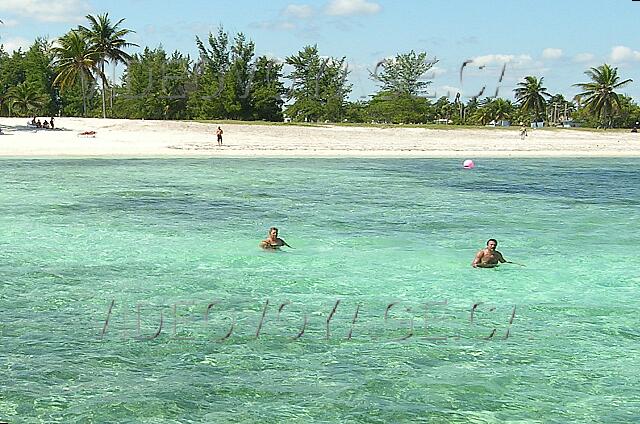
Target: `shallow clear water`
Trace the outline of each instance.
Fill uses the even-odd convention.
[[[640,162],[636,160],[479,160],[474,171],[461,170],[459,160],[199,159],[113,160],[0,160],[1,287],[0,300],[0,422],[303,422],[630,422],[640,420],[640,336],[637,300],[640,296],[639,248]],[[493,236],[506,258],[527,266],[507,265],[489,271],[470,268],[473,255]],[[278,225],[281,237],[296,248],[271,254],[256,247],[271,225]]]

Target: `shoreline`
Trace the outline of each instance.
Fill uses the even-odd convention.
[[[4,131],[0,138],[0,157],[4,159],[17,158],[104,158],[111,159],[144,158],[365,158],[373,159],[410,158],[557,158],[576,159],[599,158],[640,158],[640,134],[620,131],[607,132],[567,129],[531,130],[524,141],[519,138],[519,127],[494,129],[478,128],[452,128],[440,129],[396,126],[392,127],[348,126],[324,124],[313,126],[289,124],[275,125],[253,123],[206,123],[191,121],[159,121],[62,117],[55,120],[56,130],[36,129],[27,126],[28,118],[0,118],[0,127]],[[219,124],[224,130],[223,146],[217,146],[214,132]],[[82,131],[95,131],[94,138],[79,135]]]

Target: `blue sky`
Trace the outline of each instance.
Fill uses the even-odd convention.
[[[108,12],[113,19],[127,18],[123,26],[137,31],[130,39],[141,46],[156,47],[161,44],[168,51],[178,50],[195,58],[197,51],[194,40],[196,34],[204,39],[221,24],[231,33],[243,32],[256,43],[256,52],[282,59],[295,53],[308,44],[317,44],[323,56],[347,57],[351,72],[349,80],[354,85],[352,99],[365,97],[375,92],[375,84],[368,79],[368,72],[381,60],[409,50],[424,51],[439,60],[431,74],[430,94],[437,97],[461,91],[463,96],[472,96],[486,85],[485,95],[494,95],[504,62],[507,70],[499,91],[501,97],[512,98],[511,89],[526,75],[542,76],[550,92],[572,97],[579,91],[571,84],[588,81],[583,73],[589,67],[609,63],[619,68],[619,75],[635,81],[621,91],[640,101],[640,35],[637,24],[640,20],[640,1],[624,0],[486,0],[482,1],[442,0],[329,0],[307,1],[270,0],[220,1],[186,0],[181,1],[149,0],[0,0],[0,42],[9,50],[30,45],[37,35],[54,39],[84,21],[83,15]],[[474,59],[465,69],[462,82],[458,75],[462,61]]]

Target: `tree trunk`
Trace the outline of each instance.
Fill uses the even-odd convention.
[[[116,79],[116,63],[115,60],[113,64],[112,85],[110,91],[110,108],[112,118],[114,116],[113,112],[114,94],[114,86]]]
[[[84,73],[81,73],[81,87],[82,91],[83,109],[83,117],[86,117],[86,111],[87,107],[86,102],[86,90],[85,86],[86,86]]]
[[[102,60],[100,65],[102,74],[101,76],[102,82],[102,106],[103,118],[106,118],[106,91],[105,93],[106,88],[104,72],[104,60]]]

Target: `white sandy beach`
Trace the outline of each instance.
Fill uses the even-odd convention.
[[[318,126],[224,124],[224,146],[217,146],[215,138],[216,125],[192,122],[70,118],[56,118],[56,130],[35,129],[27,126],[28,118],[0,118],[0,157],[171,157],[194,156],[225,157],[456,157],[464,158],[493,157],[640,157],[640,135],[627,132],[597,132],[569,129],[547,130],[529,130],[529,135],[524,141],[519,138],[519,128],[497,129],[434,129],[393,127],[383,128],[322,125]],[[82,131],[95,131],[95,137],[79,136]]]

